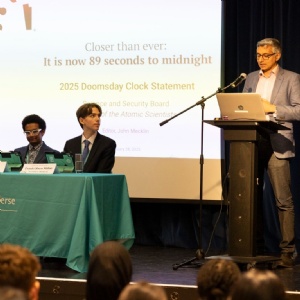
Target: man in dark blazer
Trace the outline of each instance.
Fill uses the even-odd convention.
[[[23,163],[30,164],[47,163],[46,152],[59,152],[51,148],[45,144],[42,140],[46,130],[46,124],[44,120],[39,116],[35,114],[32,114],[25,117],[22,122],[22,127],[25,135],[29,144],[25,146],[13,150],[20,153],[22,158]]]
[[[72,155],[84,153],[85,142],[87,141],[89,145],[87,146],[88,150],[88,154],[83,162],[83,172],[88,173],[111,173],[115,160],[115,154],[116,144],[114,140],[99,133],[98,131],[100,127],[100,121],[102,113],[101,107],[95,103],[86,103],[79,107],[76,113],[78,121],[83,131],[82,135],[66,141],[64,148],[64,152],[73,154]]]
[[[267,170],[275,196],[281,231],[282,239],[279,245],[281,252],[281,260],[280,264],[284,267],[292,267],[294,264],[293,256],[295,249],[294,218],[294,207],[291,190],[290,165],[290,159],[295,156],[295,146],[293,134],[293,126],[292,121],[296,120],[300,120],[300,75],[296,73],[283,69],[277,64],[281,56],[281,46],[278,40],[271,38],[267,38],[257,42],[256,56],[260,70],[249,74],[246,80],[244,87],[243,92],[255,92],[261,95],[263,104],[267,119],[273,120],[282,120],[285,126],[291,130],[283,130],[270,135],[269,139],[264,139],[258,143],[259,149],[259,164]],[[262,172],[260,174],[262,179]]]

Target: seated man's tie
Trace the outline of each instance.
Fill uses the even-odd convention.
[[[89,153],[89,147],[90,141],[88,140],[84,140],[84,144],[85,144],[82,154],[82,161],[84,165],[85,163]]]

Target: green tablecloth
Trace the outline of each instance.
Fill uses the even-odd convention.
[[[128,249],[132,246],[134,238],[134,232],[126,179],[125,175],[107,174],[64,174],[42,175],[11,173],[1,173],[0,178],[0,243],[4,242],[21,245],[28,248],[38,256],[67,258],[67,266],[81,273],[87,271],[90,252],[99,244],[108,240],[121,240]]]

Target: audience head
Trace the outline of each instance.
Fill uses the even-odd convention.
[[[198,290],[198,294],[201,300],[222,300],[226,299],[230,293],[233,286],[238,280],[241,276],[241,272],[239,268],[236,263],[231,260],[227,259],[211,259],[204,263],[201,267],[198,272],[197,280]]]
[[[41,143],[46,129],[46,124],[44,120],[39,116],[35,114],[32,114],[25,117],[22,122],[22,127],[28,141],[31,145],[35,146]]]
[[[274,272],[267,270],[263,270],[251,269],[243,274],[235,286],[232,292],[231,300],[241,300],[239,299],[248,300],[253,300],[251,299],[260,300],[279,300],[286,299],[285,287],[279,278]]]
[[[131,281],[132,275],[132,265],[131,258],[128,251],[121,243],[114,241],[107,241],[97,246],[93,251],[90,258],[87,276],[87,288],[86,292],[87,300],[103,299],[110,300],[116,300],[124,287]]]
[[[101,117],[102,113],[102,110],[100,106],[96,103],[85,103],[78,108],[76,112],[77,119],[81,127],[82,128],[83,128],[82,119],[86,119],[85,118],[93,113],[93,108],[97,110]]]
[[[118,300],[166,300],[168,299],[165,291],[162,287],[145,282],[138,282],[140,283],[133,284],[129,284],[124,288],[119,297]]]
[[[36,279],[36,277],[41,267],[38,258],[34,255],[27,249],[17,245],[6,244],[2,244],[0,247],[0,286],[3,287],[9,286],[23,290],[27,294],[29,299],[38,299],[38,296],[40,284]]]
[[[19,289],[12,287],[8,286],[10,287],[0,287],[0,299],[3,300],[29,300],[28,297],[28,295],[23,291]]]

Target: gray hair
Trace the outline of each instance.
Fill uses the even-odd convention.
[[[273,48],[273,52],[276,53],[281,53],[282,50],[279,40],[278,40],[274,38],[266,38],[258,42],[257,43],[257,47],[268,45],[268,46],[272,46]]]

